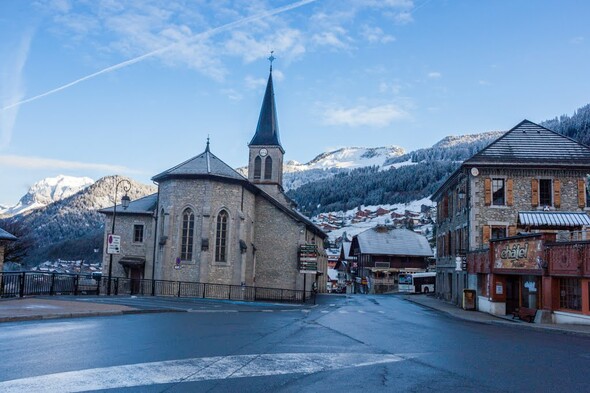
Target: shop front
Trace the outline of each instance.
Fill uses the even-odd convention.
[[[544,257],[544,242],[546,237],[551,235],[541,234],[534,234],[493,240],[490,242],[489,259],[485,258],[485,254],[472,258],[474,262],[470,269],[472,273],[476,273],[479,281],[479,310],[497,315],[511,315],[516,309],[521,308],[539,309],[543,308],[543,276],[547,266]]]

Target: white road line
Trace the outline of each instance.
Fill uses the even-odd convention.
[[[298,373],[309,374],[324,371],[396,362],[415,356],[353,353],[280,353],[278,354],[244,355],[221,357],[195,358],[190,359],[123,365],[52,374],[0,382],[0,391],[4,393],[31,392],[42,393],[57,392],[68,393],[163,384],[260,376],[268,376]]]
[[[326,310],[322,310],[321,313],[325,313],[323,314],[330,312]]]
[[[338,312],[342,314],[346,314],[349,312],[344,310],[339,310]]]
[[[385,314],[385,312],[380,310],[379,309],[378,313],[383,314]]]
[[[364,314],[366,312],[362,310],[358,310],[357,309],[358,313]]]

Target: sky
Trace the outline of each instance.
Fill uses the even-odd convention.
[[[152,176],[203,152],[209,136],[212,152],[234,168],[247,165],[248,144],[255,131],[268,73],[270,51],[274,51],[273,76],[281,142],[286,151],[285,160],[308,161],[323,152],[348,146],[371,147],[398,145],[407,151],[431,146],[446,136],[509,129],[525,118],[537,123],[573,111],[590,102],[590,46],[590,2],[554,0],[302,0],[0,0],[0,204],[13,206],[35,181],[61,174],[97,178],[118,173],[148,184]]]

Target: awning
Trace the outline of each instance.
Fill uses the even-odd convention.
[[[125,267],[141,267],[145,265],[145,258],[139,257],[124,257],[117,262]]]
[[[521,226],[541,227],[564,228],[590,226],[590,216],[582,212],[566,212],[544,211],[526,211],[524,212],[519,212],[518,221]]]

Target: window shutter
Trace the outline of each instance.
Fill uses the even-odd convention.
[[[532,179],[531,182],[531,191],[532,199],[531,203],[532,207],[537,207],[539,202],[539,194],[538,196],[539,188],[539,184],[538,179]]]
[[[443,219],[448,217],[448,198],[446,195],[443,199]]]
[[[484,181],[484,193],[485,205],[487,206],[491,205],[491,178],[485,178]]]
[[[506,202],[507,206],[512,206],[513,204],[513,179],[507,179],[506,184]]]
[[[482,229],[483,234],[482,239],[482,246],[488,246],[489,241],[491,233],[491,226],[487,225],[484,225]]]
[[[558,179],[554,179],[553,183],[554,195],[554,206],[559,209],[561,202],[560,181],[559,179]]]
[[[585,199],[586,189],[585,181],[583,179],[579,179],[578,182],[578,204],[579,208],[584,208],[586,203]]]
[[[516,236],[517,233],[517,229],[516,225],[510,225],[508,228],[508,236]]]

